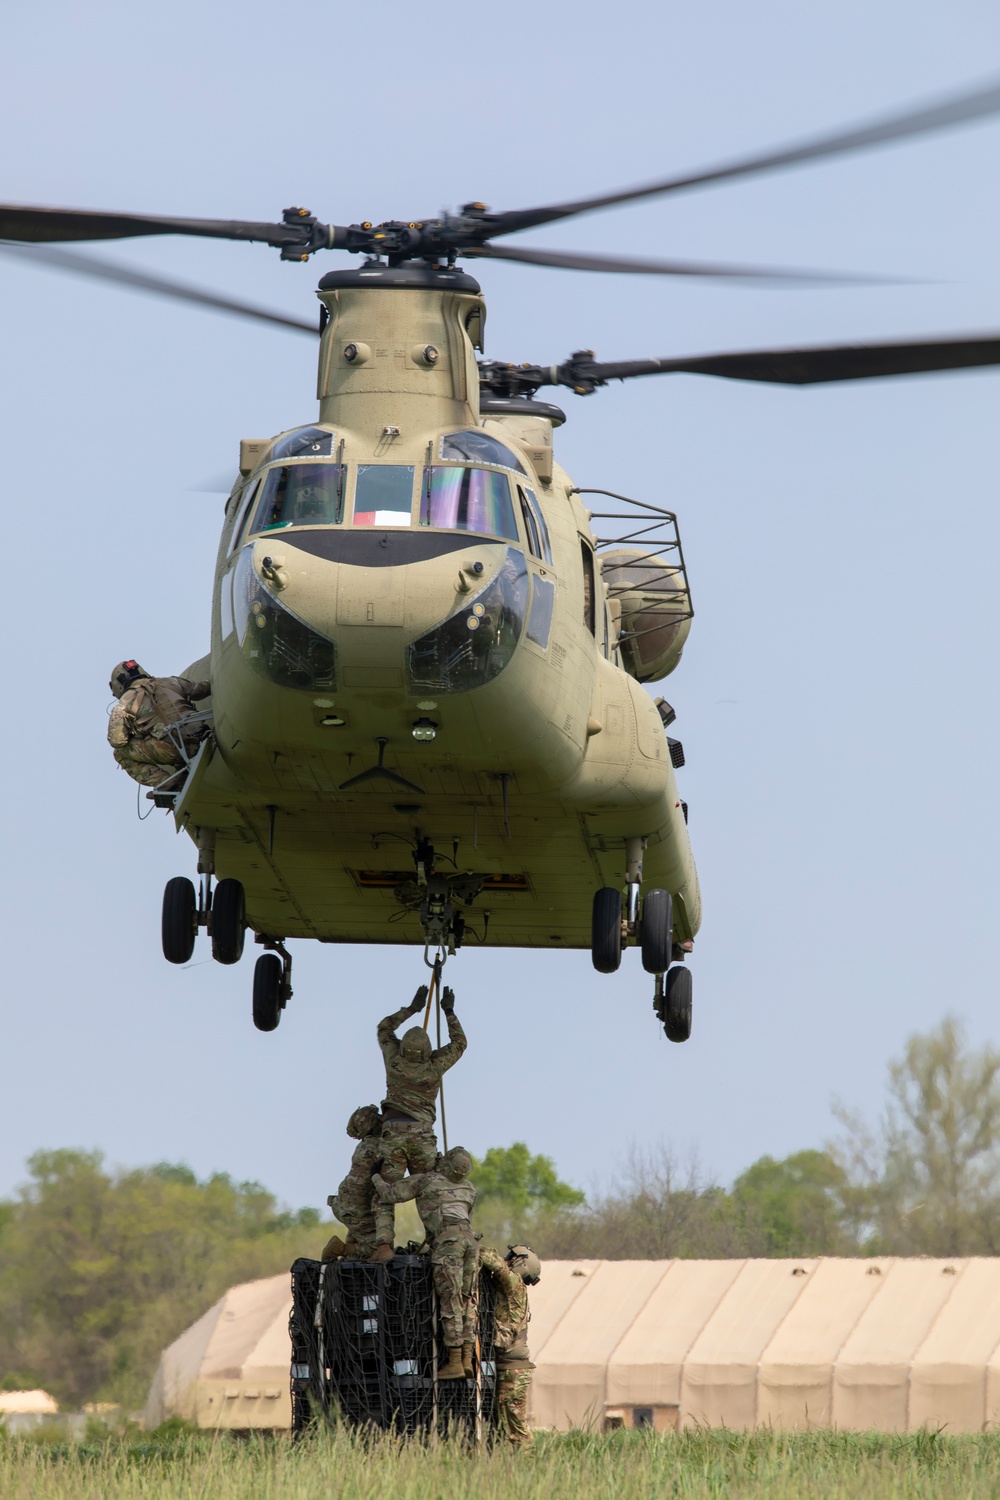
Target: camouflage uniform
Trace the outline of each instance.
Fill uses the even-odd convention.
[[[119,700],[111,711],[107,736],[117,763],[142,785],[158,786],[186,764],[177,744],[178,735],[188,755],[192,755],[207,732],[203,724],[170,732],[171,728],[197,712],[195,701],[207,697],[211,690],[210,682],[177,677],[155,678],[135,667],[137,674],[123,691],[113,675],[111,686]]]
[[[390,1204],[414,1199],[429,1240],[433,1274],[446,1346],[451,1350],[473,1341],[475,1337],[475,1314],[474,1295],[478,1263],[478,1245],[471,1227],[471,1213],[477,1196],[472,1183],[445,1175],[449,1154],[440,1161],[442,1169],[418,1174],[390,1184],[377,1174],[373,1180],[380,1197]]]
[[[373,1105],[361,1107],[351,1115],[346,1132],[359,1141],[353,1153],[349,1171],[334,1195],[327,1200],[335,1216],[349,1231],[346,1249],[351,1258],[368,1259],[375,1247],[377,1236],[378,1205],[372,1176],[381,1168],[383,1150],[379,1128],[380,1123],[377,1107]]]
[[[382,1175],[390,1183],[400,1180],[406,1171],[429,1172],[434,1168],[437,1158],[437,1143],[433,1128],[436,1117],[436,1101],[443,1074],[459,1060],[468,1045],[464,1030],[451,1009],[446,1008],[449,1043],[432,1051],[429,1037],[422,1027],[411,1027],[400,1041],[395,1034],[399,1024],[423,1008],[428,991],[421,989],[412,1004],[383,1019],[378,1026],[377,1035],[386,1070],[386,1096],[382,1104],[384,1159]]]
[[[527,1286],[521,1276],[494,1249],[484,1248],[480,1253],[480,1264],[492,1276],[494,1291],[495,1350],[497,1382],[497,1407],[501,1429],[514,1447],[532,1443],[532,1434],[527,1424],[527,1397],[533,1369],[527,1343],[527,1328],[530,1317]]]

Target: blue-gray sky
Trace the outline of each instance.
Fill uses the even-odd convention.
[[[957,1011],[977,1043],[996,1033],[998,374],[986,373],[799,391],[679,377],[618,385],[584,402],[569,395],[558,452],[577,481],[667,502],[678,512],[698,611],[683,664],[666,686],[689,758],[681,777],[706,906],[694,960],[696,1031],[683,1048],[662,1038],[636,953],[613,978],[595,974],[587,955],[463,954],[448,968],[472,1045],[448,1084],[449,1134],[477,1151],[521,1137],[581,1186],[608,1181],[631,1144],[666,1142],[726,1180],[755,1158],[823,1143],[834,1093],[873,1114],[881,1103],[885,1062],[910,1032]],[[0,1193],[21,1180],[26,1154],[43,1145],[99,1146],[120,1164],[167,1158],[262,1180],[291,1203],[321,1203],[342,1174],[348,1110],[380,1092],[374,1024],[423,980],[420,951],[297,946],[295,997],[276,1035],[257,1034],[248,1014],[252,963],[172,969],[159,957],[159,902],[164,879],[193,870],[192,848],[160,814],[138,825],[135,789],[115,768],[104,740],[109,666],[132,654],[154,671],[175,672],[205,651],[220,499],[188,487],[235,462],[240,437],[265,435],[314,416],[314,352],[306,339],[68,279],[0,258],[0,415],[6,471],[6,728],[2,739],[4,968],[0,1104]],[[875,115],[1000,73],[1000,11],[983,0],[678,5],[557,0],[538,6],[438,8],[177,0],[171,7],[41,2],[4,15],[1,196],[4,200],[263,220],[296,202],[333,221],[425,216],[475,197],[505,209],[626,185]],[[587,217],[523,237],[524,244],[865,270],[915,278],[912,285],[790,292],[482,265],[490,356],[550,363],[583,346],[607,358],[1000,328],[999,121],[782,175]],[[116,258],[311,316],[320,262],[290,267],[265,247],[164,239],[113,246]]]

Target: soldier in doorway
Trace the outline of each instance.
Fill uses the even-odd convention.
[[[332,1235],[322,1253],[323,1261],[343,1257],[368,1261],[376,1245],[376,1220],[378,1209],[373,1177],[382,1164],[381,1122],[378,1107],[372,1104],[355,1109],[349,1119],[346,1129],[348,1136],[359,1142],[354,1150],[349,1171],[334,1195],[327,1200],[336,1217],[348,1230],[346,1243],[337,1235]]]
[[[471,1155],[461,1147],[454,1147],[438,1159],[435,1169],[389,1184],[378,1174],[372,1179],[380,1198],[389,1206],[413,1198],[428,1237],[434,1282],[437,1293],[448,1361],[437,1371],[439,1380],[459,1379],[473,1375],[472,1350],[475,1334],[475,1288],[479,1262],[478,1245],[470,1223],[476,1196],[475,1187],[467,1180],[471,1165]]]
[[[496,1250],[485,1248],[480,1252],[480,1263],[493,1281],[498,1416],[502,1429],[514,1448],[530,1444],[533,1438],[526,1419],[527,1395],[534,1366],[530,1359],[527,1341],[527,1329],[530,1316],[527,1288],[538,1283],[542,1266],[537,1255],[526,1245],[510,1246],[506,1256],[501,1258]]]
[[[449,1039],[446,1045],[434,1050],[427,1032],[421,1026],[410,1027],[400,1040],[395,1033],[402,1022],[421,1011],[427,1001],[428,987],[420,986],[411,1004],[380,1021],[377,1033],[386,1068],[386,1096],[382,1105],[382,1133],[383,1155],[382,1178],[390,1184],[400,1181],[407,1171],[423,1173],[434,1169],[437,1159],[437,1143],[435,1135],[436,1102],[443,1074],[459,1060],[468,1046],[464,1031],[454,1012],[454,993],[445,987],[441,1005],[446,1017]],[[393,1219],[390,1205],[384,1221],[379,1222],[379,1243],[372,1259],[389,1261],[393,1252]]]
[[[170,779],[182,768],[209,731],[194,704],[211,693],[210,682],[177,677],[157,678],[151,676],[132,659],[117,664],[111,675],[110,689],[118,701],[110,713],[108,736],[116,761],[134,779],[143,785],[155,787]]]

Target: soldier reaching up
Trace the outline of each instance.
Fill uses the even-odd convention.
[[[379,1196],[388,1206],[413,1198],[428,1237],[432,1267],[448,1359],[438,1372],[439,1380],[459,1379],[473,1376],[472,1351],[474,1336],[474,1293],[479,1260],[478,1245],[471,1227],[471,1214],[477,1194],[474,1187],[467,1179],[472,1159],[464,1149],[456,1146],[439,1159],[435,1170],[418,1174],[392,1184],[376,1173],[372,1181]]]
[[[527,1329],[530,1318],[527,1288],[538,1283],[541,1272],[540,1259],[527,1245],[510,1246],[503,1260],[495,1250],[484,1248],[480,1254],[481,1264],[493,1281],[498,1414],[503,1430],[514,1448],[531,1443],[532,1436],[526,1420],[527,1394],[534,1366],[530,1359],[527,1341]]]
[[[464,1031],[454,1012],[454,993],[445,987],[442,998],[450,1042],[435,1050],[426,1031],[420,1026],[411,1027],[399,1040],[395,1032],[401,1023],[421,1010],[427,1001],[428,987],[421,986],[410,1005],[381,1020],[376,1031],[386,1068],[386,1096],[382,1105],[383,1178],[388,1184],[400,1181],[408,1169],[412,1172],[432,1171],[437,1159],[437,1143],[434,1131],[437,1098],[443,1074],[458,1061],[468,1046]],[[392,1258],[393,1226],[390,1207],[385,1223],[379,1221],[379,1243],[372,1259],[386,1261]]]

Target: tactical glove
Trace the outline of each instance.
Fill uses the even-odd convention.
[[[454,1012],[455,1000],[454,992],[451,988],[445,987],[443,991],[441,1003],[442,1010],[449,1015]]]
[[[428,996],[428,988],[426,985],[419,987],[407,1012],[412,1015],[418,1013],[426,1004]]]

